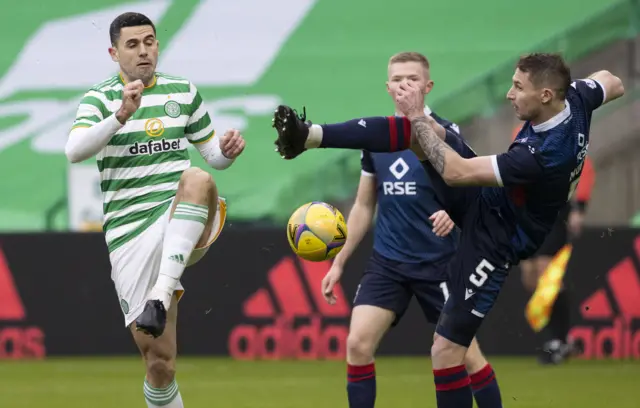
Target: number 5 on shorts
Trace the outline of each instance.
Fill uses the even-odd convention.
[[[478,287],[482,286],[488,278],[489,273],[493,272],[496,268],[485,259],[483,259],[478,265],[475,270],[475,272],[471,274],[469,279],[471,283]]]

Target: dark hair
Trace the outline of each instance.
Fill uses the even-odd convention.
[[[110,26],[109,32],[110,38],[112,45],[116,45],[121,33],[121,29],[127,27],[134,27],[139,26],[150,25],[153,29],[155,35],[156,29],[152,21],[146,16],[140,13],[132,12],[126,12],[116,17],[112,22]]]
[[[559,54],[549,53],[533,53],[521,57],[516,65],[517,69],[525,73],[529,73],[529,78],[535,87],[548,87],[556,90],[558,98],[564,98],[571,83],[571,78],[570,69],[563,59]]]

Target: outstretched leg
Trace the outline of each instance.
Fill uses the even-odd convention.
[[[284,159],[293,159],[309,148],[330,148],[366,150],[372,152],[391,152],[411,149],[419,158],[423,158],[424,154],[419,144],[412,142],[411,131],[411,124],[407,118],[394,116],[384,117],[384,116],[355,119],[341,123],[318,125],[306,121],[306,112],[300,115],[288,106],[280,105],[274,114],[273,127],[278,131],[278,138],[275,143],[276,149]],[[443,181],[441,176],[426,159],[423,164],[434,184],[437,197],[441,204],[450,215],[456,224],[460,226],[469,205],[479,192],[479,187],[450,187]],[[444,141],[461,156],[467,158],[476,157],[475,153],[460,135],[450,130],[441,129],[444,133]]]
[[[408,119],[401,117],[371,117],[351,120],[343,123],[319,125],[314,125],[306,121],[306,112],[299,116],[291,107],[280,105],[276,111],[273,120],[273,127],[278,131],[278,138],[275,144],[282,157],[291,160],[309,148],[330,148],[367,150],[371,152],[393,152],[411,148],[411,127]]]

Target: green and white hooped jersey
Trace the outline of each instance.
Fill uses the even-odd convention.
[[[156,221],[169,207],[172,199],[176,194],[181,173],[191,166],[186,143],[202,143],[214,136],[214,128],[209,115],[195,86],[186,79],[157,73],[155,82],[144,89],[140,107],[136,112],[97,155],[97,163],[100,174],[103,197],[103,226],[109,251],[113,251],[138,235]],[[119,74],[91,88],[81,100],[73,127],[89,127],[112,115],[120,108],[124,82]]]

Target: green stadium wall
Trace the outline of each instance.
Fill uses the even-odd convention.
[[[459,122],[491,110],[510,77],[514,58],[523,51],[545,48],[578,56],[631,32],[632,1],[613,3],[602,0],[539,0],[535,7],[524,10],[511,1],[466,2],[407,0],[400,10],[385,2],[322,0],[277,0],[266,2],[239,0],[224,5],[214,0],[147,1],[135,2],[96,0],[59,0],[54,7],[44,7],[34,0],[5,5],[0,20],[0,126],[0,231],[63,229],[70,227],[66,209],[69,167],[64,156],[64,145],[78,100],[89,86],[116,72],[117,66],[108,58],[108,23],[119,13],[132,10],[144,12],[156,21],[162,50],[158,69],[189,78],[199,87],[219,132],[228,127],[241,128],[247,140],[246,152],[230,170],[212,173],[229,204],[229,219],[239,221],[268,220],[282,223],[297,206],[309,200],[337,201],[353,195],[359,174],[359,153],[351,151],[310,151],[294,161],[283,161],[273,151],[274,132],[269,123],[273,109],[281,102],[306,108],[312,121],[319,123],[392,113],[394,109],[385,92],[386,64],[390,54],[411,49],[427,54],[436,84],[428,102],[442,114]],[[192,151],[193,164],[205,168],[203,161]]]

